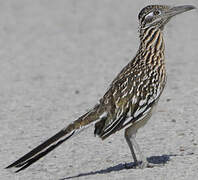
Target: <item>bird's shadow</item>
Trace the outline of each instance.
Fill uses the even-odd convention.
[[[109,173],[115,171],[119,171],[128,169],[127,167],[133,166],[133,163],[120,163],[120,164],[110,167],[108,167],[108,168],[96,171],[86,172],[88,173],[82,173],[77,175],[66,177],[59,180],[64,180],[76,178],[80,178],[80,177],[93,175],[98,174],[104,174]],[[148,158],[147,159],[148,162],[154,164],[159,165],[163,165],[167,163],[170,159],[171,156],[178,156],[175,154],[171,154],[173,155],[166,155],[156,156],[152,156]]]

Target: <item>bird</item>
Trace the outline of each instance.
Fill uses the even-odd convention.
[[[140,43],[136,54],[114,79],[111,83],[108,89],[102,98],[99,99],[98,103],[84,114],[54,135],[20,158],[5,168],[17,168],[16,173],[25,169],[53,150],[67,140],[83,131],[87,127],[94,125],[94,134],[98,136],[103,140],[122,129],[124,129],[124,136],[129,147],[134,163],[133,162],[134,167],[144,168],[150,166],[140,149],[138,144],[135,139],[137,131],[146,124],[151,117],[163,91],[167,80],[165,61],[165,47],[163,33],[164,28],[171,18],[179,14],[195,9],[197,7],[190,5],[177,6],[159,5],[148,5],[142,9],[138,15],[139,25],[139,35]],[[139,160],[137,159],[135,151],[139,154]]]

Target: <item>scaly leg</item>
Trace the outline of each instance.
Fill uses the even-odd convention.
[[[131,137],[129,133],[128,134],[128,129],[126,129],[125,132],[125,138],[128,145],[130,149],[134,162],[135,165],[138,165],[138,163],[135,153],[131,139]]]
[[[137,130],[137,127],[134,125],[133,125],[129,127],[125,130],[125,138],[130,149],[132,156],[134,160],[135,166],[139,165],[141,169],[142,168],[145,168],[148,164],[148,163],[140,150],[139,146],[136,141],[135,138]],[[138,163],[135,153],[133,146],[134,146],[136,151],[138,152],[140,156],[140,161],[143,163],[139,164]]]

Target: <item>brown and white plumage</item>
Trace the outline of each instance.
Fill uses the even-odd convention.
[[[54,149],[65,141],[79,132],[86,127],[94,123],[95,125],[95,129],[94,134],[104,139],[121,129],[125,128],[125,137],[131,151],[135,164],[139,166],[133,147],[133,145],[140,154],[142,163],[139,165],[143,167],[147,164],[135,140],[135,135],[138,129],[144,125],[152,115],[153,108],[156,106],[166,84],[166,75],[165,64],[164,49],[163,30],[166,23],[174,16],[181,13],[196,8],[193,6],[181,6],[173,7],[162,5],[151,5],[142,9],[138,16],[140,24],[139,33],[140,31],[140,45],[136,55],[122,70],[112,82],[108,90],[95,107],[82,116],[52,137],[13,163],[6,168],[14,167],[19,168],[16,172],[18,172],[26,168]]]
[[[100,136],[104,139],[106,137],[110,135],[114,132],[134,122],[147,114],[151,109],[153,104],[157,102],[164,88],[166,80],[166,75],[164,59],[164,43],[161,30],[153,28],[147,28],[145,34],[150,34],[150,36],[144,36],[138,52],[136,56],[118,75],[111,84],[109,89],[101,101],[107,108],[107,113],[113,112],[110,119],[108,119],[111,116],[107,116],[107,119],[101,120],[106,122],[98,134]],[[151,39],[152,35],[152,41],[148,41],[147,39]],[[97,123],[100,124],[100,122]]]

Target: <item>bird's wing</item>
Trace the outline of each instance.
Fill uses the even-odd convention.
[[[141,105],[140,107],[140,103],[142,101],[135,98],[138,98],[134,96],[134,98],[130,99],[127,103],[125,98],[121,100],[123,104],[120,103],[120,105],[117,109],[115,115],[115,117],[112,117],[106,120],[104,124],[103,128],[100,134],[100,137],[103,139],[107,138],[109,136],[119,130],[127,126],[128,125],[133,123],[143,118],[149,113],[152,108],[153,103],[157,102],[155,101],[154,100]],[[135,101],[135,102],[132,101],[136,100]]]
[[[146,71],[141,74],[135,69],[131,69],[130,74],[125,71],[121,71],[124,73],[118,75],[118,76],[112,83],[110,88],[104,96],[102,101],[108,111],[109,116],[105,119],[99,135],[103,139],[104,139],[115,132],[121,129],[129,124],[134,122],[144,117],[150,111],[152,106],[158,99],[160,95],[157,89],[159,88],[151,86],[151,78],[148,77]]]

